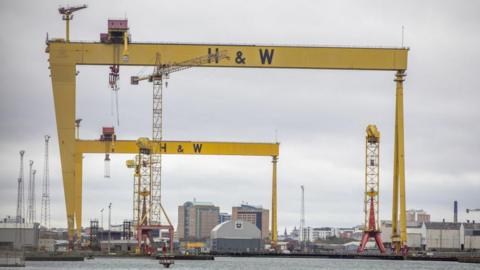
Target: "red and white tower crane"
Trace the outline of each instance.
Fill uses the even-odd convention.
[[[147,80],[153,84],[152,140],[151,141],[147,138],[141,138],[137,141],[140,151],[135,160],[127,162],[127,166],[131,168],[135,168],[134,201],[134,225],[137,230],[137,238],[139,242],[144,242],[150,238],[150,230],[158,228],[163,228],[167,227],[173,235],[173,227],[163,208],[161,201],[161,180],[162,158],[160,153],[161,143],[163,139],[162,121],[163,104],[162,100],[163,94],[163,85],[167,86],[167,80],[171,73],[181,71],[192,67],[220,61],[228,58],[227,51],[219,51],[214,54],[210,53],[206,55],[176,63],[162,63],[161,56],[158,52],[156,55],[155,66],[153,73],[143,76],[131,76],[131,85],[137,85],[140,81]],[[162,211],[169,225],[162,225],[161,219]],[[171,240],[170,247],[173,251],[173,243]],[[146,244],[142,246],[148,246],[152,244]]]
[[[377,246],[381,253],[386,253],[381,238],[381,233],[379,225],[379,157],[380,133],[375,125],[368,125],[366,132],[366,156],[365,179],[364,207],[365,217],[365,225],[361,241],[357,251],[360,253],[364,251],[366,245],[370,238],[374,238]]]

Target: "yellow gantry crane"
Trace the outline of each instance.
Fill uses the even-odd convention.
[[[70,42],[51,38],[47,43],[52,83],[62,168],[69,234],[69,239],[73,239],[75,224],[78,233],[81,227],[82,183],[82,159],[84,153],[139,153],[135,141],[116,141],[114,146],[109,142],[79,140],[75,138],[76,65],[100,65],[157,66],[156,60],[151,57],[157,53],[162,56],[163,63],[177,63],[208,53],[219,51],[226,51],[234,57],[220,61],[214,61],[198,66],[207,67],[256,68],[334,69],[346,70],[395,71],[396,93],[394,155],[393,201],[392,216],[392,241],[396,251],[405,250],[407,241],[406,228],[404,128],[403,97],[403,86],[408,57],[408,48],[400,48],[292,46],[217,44],[137,43],[124,41],[124,47],[128,46],[128,57],[123,57],[123,52],[118,49],[118,44],[112,43],[84,42]],[[195,154],[246,155],[271,156],[273,160],[272,189],[272,244],[276,245],[277,235],[277,220],[276,167],[278,159],[278,144],[232,143],[203,142],[202,154],[194,151],[200,142],[161,142],[172,147],[186,147],[185,151],[176,151],[182,148],[159,149],[162,154]]]

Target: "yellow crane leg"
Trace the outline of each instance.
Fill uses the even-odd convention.
[[[73,241],[74,230],[75,196],[75,107],[75,83],[76,69],[75,64],[65,64],[59,61],[50,64],[56,119],[61,160],[64,191],[67,215],[68,235],[69,241]]]
[[[400,211],[400,236],[403,249],[407,244],[406,219],[406,201],[405,178],[405,164],[404,141],[404,115],[403,92],[403,84],[405,75],[404,71],[397,71],[395,80],[397,84],[397,97],[396,97],[398,105],[398,161],[399,179]]]
[[[401,250],[406,251],[407,246],[406,217],[406,201],[405,178],[405,168],[404,145],[404,123],[403,100],[403,84],[405,75],[404,70],[398,70],[395,76],[396,88],[396,101],[395,124],[394,160],[393,184],[392,221],[392,244],[395,252],[397,253]],[[400,231],[398,228],[398,218],[400,215]]]
[[[82,171],[83,155],[79,153],[75,154],[75,196],[75,216],[77,239],[79,241],[81,240],[82,218]]]
[[[271,237],[271,242],[272,248],[276,248],[277,244],[277,238],[278,240],[277,233],[277,168],[278,158],[277,156],[273,156],[272,163],[273,164],[272,179],[272,214],[271,213],[272,218],[271,225],[272,223],[271,230],[272,230]]]
[[[397,254],[400,250],[400,241],[398,229],[398,122],[398,104],[396,100],[395,115],[395,121],[394,144],[394,155],[393,178],[393,183],[392,192],[393,190],[392,199],[392,234],[391,232],[392,247]]]

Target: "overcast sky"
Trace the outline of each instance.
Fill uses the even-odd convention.
[[[0,72],[0,216],[14,215],[16,207],[16,186],[19,169],[19,150],[26,150],[25,160],[34,160],[37,172],[37,206],[40,206],[41,181],[43,174],[43,135],[51,134],[50,160],[52,224],[56,226],[67,227],[52,93],[44,37],[64,37],[65,25],[56,9],[61,5],[87,3],[89,8],[76,13],[71,25],[71,40],[98,41],[100,32],[107,32],[107,18],[128,17],[132,41],[223,43],[327,45],[358,46],[402,46],[402,24],[405,28],[404,44],[410,48],[405,90],[405,133],[407,208],[423,209],[431,214],[433,220],[453,220],[453,200],[459,200],[460,220],[480,218],[480,214],[466,215],[465,208],[480,207],[480,108],[479,77],[480,47],[480,2],[475,1],[141,1],[0,1],[0,58],[2,62]],[[381,219],[391,219],[391,203],[395,89],[394,72],[309,70],[225,69],[197,68],[173,74],[164,93],[164,139],[169,140],[199,140],[253,142],[274,142],[276,129],[281,143],[278,178],[279,230],[298,226],[300,218],[300,185],[305,185],[306,226],[349,226],[363,222],[364,146],[364,129],[369,124],[376,124],[381,132]],[[231,212],[231,207],[244,202],[271,208],[271,159],[266,157],[229,157],[165,156],[163,166],[163,202],[172,220],[177,223],[177,206],[188,200],[210,201],[226,212]],[[100,210],[112,202],[112,221],[117,224],[132,216],[132,171],[124,166],[127,155],[112,156],[112,178],[103,179],[103,155],[87,155],[84,160],[84,227],[93,218],[100,218]],[[108,67],[82,67],[77,80],[77,117],[82,119],[81,138],[98,139],[102,127],[115,124],[111,112],[111,95],[108,85]],[[134,139],[151,134],[151,85],[146,83],[136,86],[129,86],[129,76],[138,74],[140,68],[122,68],[119,95],[121,125],[115,128],[119,139]]]

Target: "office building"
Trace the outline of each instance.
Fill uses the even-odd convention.
[[[198,202],[195,200],[192,202],[189,201],[178,207],[178,237],[180,241],[203,241],[209,239],[211,230],[218,224],[219,218],[219,207],[215,206],[211,203],[207,202]]]
[[[255,206],[244,204],[240,205],[240,206],[232,208],[232,221],[240,220],[249,222],[257,227],[261,232],[261,236],[263,240],[269,237],[269,209],[264,209],[260,206]]]
[[[230,221],[232,217],[231,214],[222,212],[222,213],[219,214],[219,220],[218,222],[219,224],[227,221]]]

